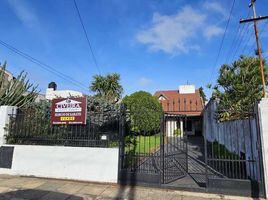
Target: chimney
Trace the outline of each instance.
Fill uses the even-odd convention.
[[[57,90],[57,84],[54,82],[50,82],[48,86],[48,88],[53,89],[53,91]]]
[[[179,87],[179,93],[182,94],[191,94],[195,93],[195,85],[182,85],[180,86]]]

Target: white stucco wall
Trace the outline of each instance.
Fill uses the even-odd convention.
[[[195,85],[182,85],[180,86],[179,87],[179,93],[182,94],[194,94],[195,92]]]
[[[260,132],[262,145],[262,155],[263,161],[264,175],[265,186],[266,194],[267,197],[268,193],[268,98],[263,98],[258,107],[259,111],[259,116]]]
[[[55,98],[60,98],[77,97],[81,97],[84,95],[80,92],[71,90],[54,90],[51,88],[47,88],[45,97],[47,98],[45,99],[51,100]]]
[[[0,106],[0,146],[4,144],[5,144],[5,137],[6,131],[5,129],[9,122],[9,115],[12,114],[16,114],[17,108],[18,107],[10,106]]]
[[[51,178],[68,179],[88,181],[117,183],[118,171],[118,148],[99,148],[77,147],[44,146],[32,145],[4,145],[7,146],[14,146],[13,160],[11,169],[6,169],[0,168],[0,174],[22,175],[27,176],[33,176]]]

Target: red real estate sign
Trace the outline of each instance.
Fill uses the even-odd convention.
[[[53,124],[86,124],[87,110],[87,102],[86,97],[81,97],[77,98],[67,98],[53,99],[52,101],[51,122]]]

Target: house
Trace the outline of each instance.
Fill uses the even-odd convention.
[[[44,94],[42,94],[38,93],[35,100],[36,103],[40,103],[41,101],[45,101],[46,99]]]
[[[45,95],[40,93],[35,93],[36,95],[35,101],[33,102],[38,103],[39,103],[46,100]],[[31,92],[25,92],[24,95],[27,95]]]
[[[4,78],[3,82],[4,82],[2,86],[3,87],[5,87],[8,83],[9,82],[15,78],[16,77],[12,77],[14,76],[9,72],[6,70],[4,70],[3,80]],[[3,69],[4,68],[0,67],[0,71],[3,71]]]
[[[159,100],[161,104],[166,117],[166,136],[173,136],[179,128],[182,136],[185,132],[189,135],[198,136],[202,135],[202,111],[204,107],[204,103],[202,97],[201,99],[200,93],[198,89],[196,89],[194,85],[183,85],[179,87],[179,90],[168,90],[158,91],[154,94]]]
[[[51,84],[50,82],[46,91],[46,96],[45,94],[46,99],[51,100],[56,98],[60,98],[77,97],[82,97],[83,95],[82,93],[77,91],[71,90],[57,90],[57,86],[55,82],[51,82]]]
[[[3,84],[2,87],[6,87],[8,85],[10,81],[15,80],[17,79],[9,72],[10,71],[4,70],[3,80]],[[45,95],[38,93],[36,93],[36,97],[35,102],[38,103],[41,101],[45,100]],[[30,92],[25,92],[24,95],[28,95],[29,93]],[[1,68],[0,66],[0,73],[3,69],[2,66]]]

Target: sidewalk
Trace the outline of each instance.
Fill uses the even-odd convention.
[[[93,199],[100,200],[110,200],[115,199],[119,200],[128,199],[157,200],[211,200],[217,199],[240,200],[252,199],[252,198],[228,196],[202,193],[184,192],[180,191],[159,189],[140,187],[136,187],[122,186],[110,184],[101,184],[80,182],[65,180],[44,179],[40,178],[0,175],[0,200],[22,200],[26,199],[47,200],[89,200]]]

